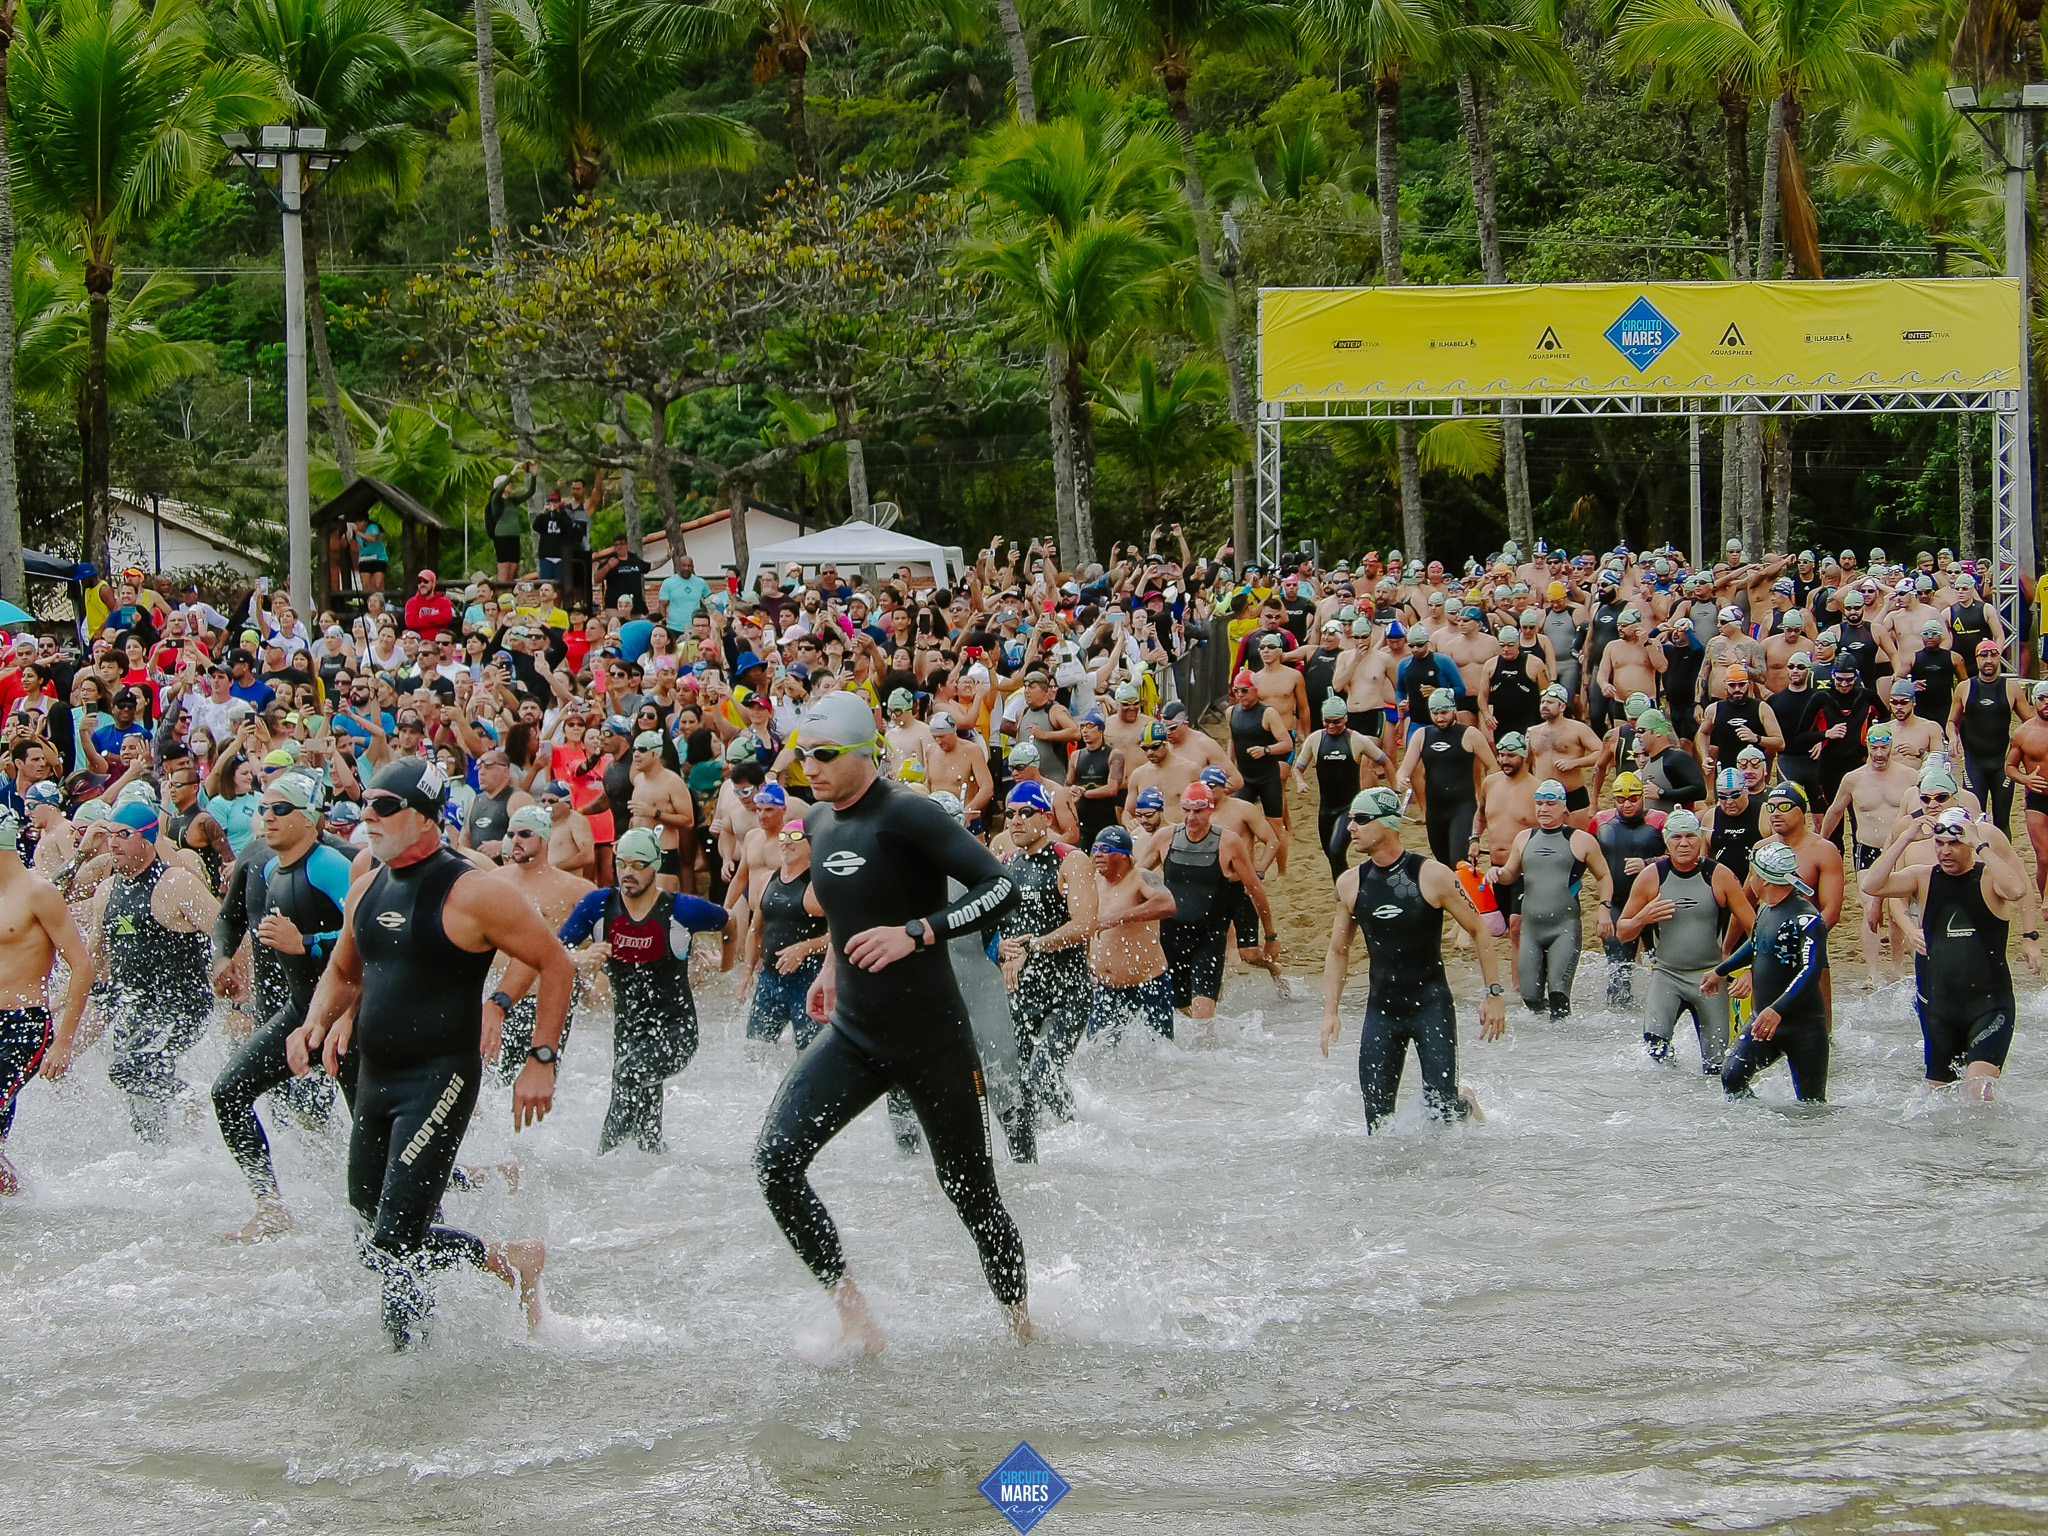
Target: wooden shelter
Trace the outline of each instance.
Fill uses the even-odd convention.
[[[385,481],[361,476],[333,498],[313,511],[311,519],[315,560],[314,578],[316,607],[341,611],[361,608],[363,593],[344,528],[381,506],[398,516],[400,527],[397,537],[385,540],[391,553],[384,589],[401,603],[411,589],[414,572],[436,565],[436,551],[447,524],[415,498]]]

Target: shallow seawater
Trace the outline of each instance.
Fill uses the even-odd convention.
[[[668,1155],[594,1154],[610,1054],[603,1021],[579,1023],[556,1117],[515,1138],[504,1089],[487,1090],[464,1160],[521,1159],[522,1188],[449,1196],[448,1219],[489,1236],[545,1236],[552,1321],[530,1340],[505,1289],[474,1272],[445,1277],[428,1347],[404,1358],[387,1350],[341,1196],[342,1133],[273,1132],[295,1231],[251,1251],[218,1240],[248,1213],[244,1188],[208,1118],[158,1155],[135,1145],[96,1049],[63,1087],[30,1086],[9,1145],[30,1189],[0,1209],[0,1488],[10,1532],[1007,1530],[975,1486],[1023,1438],[1075,1486],[1040,1531],[2037,1530],[2048,1524],[2048,1246],[2043,1217],[2040,995],[2028,988],[2005,1102],[1984,1112],[1925,1101],[1905,989],[1842,997],[1829,1107],[1800,1109],[1779,1066],[1753,1102],[1727,1103],[1687,1042],[1674,1066],[1645,1060],[1634,1021],[1601,1011],[1591,962],[1570,1022],[1531,1021],[1513,1006],[1507,1040],[1482,1047],[1467,999],[1461,1067],[1489,1113],[1485,1126],[1446,1130],[1423,1120],[1412,1060],[1395,1126],[1369,1139],[1357,1090],[1355,1009],[1331,1060],[1316,1050],[1317,1002],[1275,1003],[1263,977],[1231,981],[1213,1049],[1134,1039],[1076,1060],[1077,1120],[1047,1132],[1037,1167],[999,1166],[1028,1248],[1037,1344],[1005,1344],[972,1249],[924,1162],[898,1154],[877,1108],[824,1153],[814,1175],[891,1338],[884,1356],[815,1367],[829,1309],[771,1222],[750,1173],[750,1145],[789,1053],[750,1063],[723,983],[705,988],[705,1047],[667,1096]],[[203,1082],[225,1054],[211,1037],[187,1063]]]

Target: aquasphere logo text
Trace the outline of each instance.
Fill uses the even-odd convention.
[[[979,1486],[979,1491],[1019,1533],[1029,1532],[1071,1488],[1026,1442],[1021,1442]]]

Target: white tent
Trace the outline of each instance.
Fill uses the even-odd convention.
[[[928,566],[937,585],[949,586],[950,576],[958,573],[958,555],[954,552],[950,571],[948,548],[874,525],[864,520],[852,520],[835,527],[751,551],[749,570],[743,574],[743,587],[750,589],[758,572],[797,563],[812,575],[821,564],[832,563],[844,577],[853,571],[864,571],[871,580],[892,576],[898,566]]]

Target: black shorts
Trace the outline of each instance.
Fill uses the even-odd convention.
[[[1385,710],[1376,709],[1349,712],[1347,723],[1350,729],[1375,740],[1382,734],[1385,718]]]
[[[522,553],[520,535],[514,534],[504,536],[492,535],[492,542],[496,558],[499,562],[516,564],[520,562]]]
[[[1521,911],[1522,891],[1521,881],[1517,880],[1509,885],[1494,884],[1492,888],[1499,912],[1505,917],[1519,916]]]
[[[682,870],[681,851],[680,847],[671,849],[663,849],[658,873],[667,876],[680,877]]]
[[[1472,714],[1476,716],[1478,712],[1478,702],[1476,696],[1462,692],[1455,695],[1455,710],[1461,714]]]
[[[1882,854],[1883,850],[1860,842],[1853,843],[1853,858],[1854,868],[1859,872],[1868,870]]]
[[[388,561],[382,560],[357,559],[357,568],[359,572],[383,574],[387,571]]]
[[[1927,1081],[1939,1083],[1954,1082],[1960,1074],[1957,1067],[1982,1062],[2003,1069],[2012,1042],[2015,1000],[2009,997],[1966,1018],[1933,1016],[1933,1011],[1922,1005],[1922,1024]]]
[[[1262,942],[1256,906],[1242,884],[1234,884],[1228,920],[1235,931],[1239,949],[1259,948]]]
[[[1196,998],[1216,999],[1220,994],[1228,927],[1219,923],[1185,923],[1168,919],[1160,924],[1161,944],[1168,961],[1175,1007],[1186,1010]]]
[[[1592,803],[1590,793],[1584,786],[1573,788],[1567,787],[1565,803],[1568,813],[1590,809]]]
[[[1264,814],[1271,819],[1283,815],[1284,803],[1283,783],[1277,776],[1269,780],[1254,781],[1248,780],[1234,793],[1234,798],[1242,801],[1259,804]]]
[[[2027,811],[2037,811],[2048,815],[2048,795],[2031,789],[2025,789],[2024,794],[2024,806]]]

